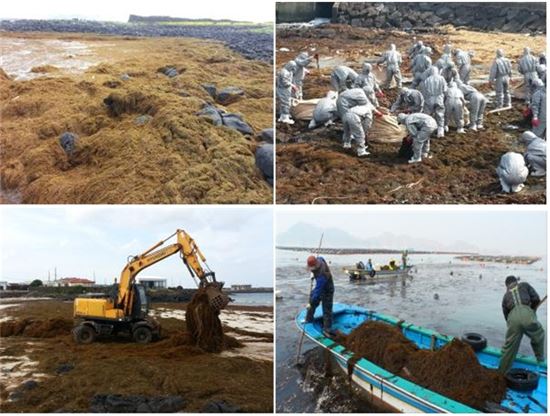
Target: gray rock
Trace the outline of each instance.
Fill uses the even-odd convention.
[[[439,17],[443,19],[447,19],[453,16],[454,15],[454,11],[449,7],[445,5],[436,9],[435,14]]]
[[[219,110],[214,106],[210,104],[206,104],[201,111],[196,114],[210,119],[215,126],[219,126],[223,124],[223,122],[220,110]]]
[[[256,166],[259,168],[267,182],[273,187],[273,179],[274,175],[273,168],[273,160],[274,146],[271,144],[263,144],[257,148],[255,156],[256,160]]]
[[[135,118],[134,121],[135,124],[140,126],[149,123],[153,118],[152,116],[145,114],[147,115],[141,115]]]
[[[238,413],[242,412],[240,408],[236,406],[230,404],[223,400],[217,401],[210,401],[201,409],[201,413]]]
[[[274,129],[272,128],[268,128],[263,130],[260,132],[260,137],[264,142],[273,144],[274,142]]]
[[[227,114],[222,114],[223,125],[236,130],[245,135],[252,135],[255,133],[252,129],[247,123],[243,121],[241,116],[234,114],[225,113]]]
[[[401,28],[406,31],[409,30],[411,30],[413,28],[413,24],[409,21],[408,20],[404,20],[401,24]]]
[[[180,73],[179,72],[176,67],[171,66],[167,66],[158,69],[158,72],[162,73],[167,76],[171,78],[172,78],[178,75]]]
[[[78,140],[78,136],[76,134],[69,132],[65,132],[59,137],[59,142],[61,146],[67,155],[72,155],[75,149],[77,140]]]
[[[132,78],[127,74],[125,73],[121,75],[120,78],[121,80],[126,81],[130,80]]]
[[[74,365],[70,363],[63,363],[56,368],[56,372],[57,374],[61,374],[66,373],[74,369]]]
[[[216,99],[217,93],[217,89],[215,85],[211,84],[202,84],[202,86],[213,99]]]
[[[225,88],[218,93],[216,99],[217,102],[223,105],[228,105],[237,101],[244,97],[245,93],[241,88],[237,87],[230,86]]]
[[[149,397],[141,395],[129,395],[125,396],[116,394],[110,395],[95,395],[92,399],[90,405],[90,412],[97,413],[130,413],[143,412],[166,413],[171,413],[181,411],[185,404],[183,397],[179,396],[165,396]]]
[[[38,386],[38,382],[34,380],[28,380],[21,384],[20,388],[26,390],[31,390],[37,387]]]

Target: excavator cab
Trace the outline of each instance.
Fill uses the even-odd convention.
[[[132,310],[132,319],[144,319],[147,317],[149,310],[149,299],[146,294],[146,290],[144,286],[139,284],[133,284],[134,298],[134,302]]]

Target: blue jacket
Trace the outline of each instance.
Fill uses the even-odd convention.
[[[311,300],[315,301],[319,300],[328,281],[332,277],[327,273],[328,267],[323,257],[317,257],[317,260],[321,261],[322,263],[320,267],[317,270],[313,271],[314,277],[316,281],[315,287],[311,293]]]

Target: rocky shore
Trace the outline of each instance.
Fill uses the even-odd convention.
[[[371,28],[398,28],[402,30],[430,29],[438,26],[450,24],[456,27],[461,26],[484,30],[495,30],[505,32],[524,33],[539,32],[546,33],[546,14],[544,3],[518,3],[511,5],[507,3],[495,3],[489,4],[452,2],[428,3],[388,3],[366,2],[343,2],[338,4],[337,10],[333,10],[333,22]]]
[[[152,23],[125,23],[90,21],[74,19],[72,20],[0,20],[0,31],[19,32],[52,32],[75,33],[92,33],[122,36],[157,37],[190,37],[204,39],[211,39],[223,42],[231,49],[250,59],[255,59],[270,63],[273,59],[273,37],[271,33],[259,33],[256,26],[241,25],[237,26],[227,25],[176,25]]]

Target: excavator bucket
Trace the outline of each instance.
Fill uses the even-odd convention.
[[[210,306],[214,309],[218,311],[225,308],[228,304],[230,300],[228,296],[222,292],[220,285],[211,284],[206,287],[206,292]]]

